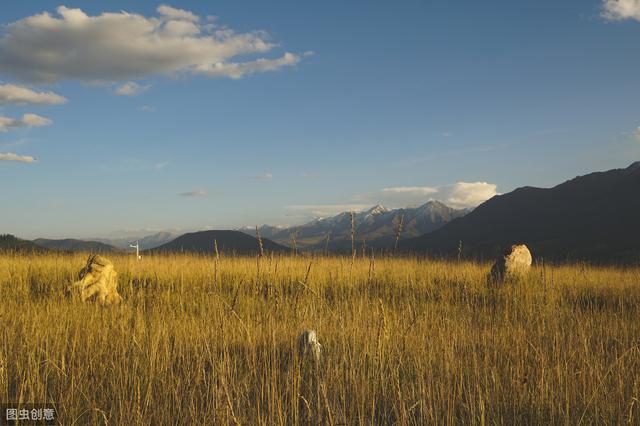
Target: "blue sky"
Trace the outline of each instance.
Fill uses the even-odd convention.
[[[296,224],[315,216],[382,203],[393,208],[438,199],[456,207],[473,206],[496,193],[503,193],[525,185],[547,187],[584,173],[626,166],[640,157],[640,2],[636,0],[607,1],[467,2],[404,1],[400,2],[249,2],[236,0],[209,2],[3,1],[0,39],[0,231],[24,237],[88,237],[166,229],[222,229],[254,224]]]

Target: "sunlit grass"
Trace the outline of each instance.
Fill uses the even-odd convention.
[[[131,256],[110,256],[120,276],[119,290],[125,301],[120,307],[101,308],[64,299],[64,289],[84,264],[87,256],[48,255],[32,256],[0,255],[0,323],[2,327],[0,354],[0,402],[56,402],[63,424],[234,424],[364,424],[495,423],[556,424],[640,422],[640,268],[596,268],[582,265],[534,267],[527,281],[496,290],[484,285],[490,264],[385,258],[231,257],[168,256],[148,257],[138,262]],[[324,350],[319,365],[297,359],[296,338],[305,329],[315,329]]]

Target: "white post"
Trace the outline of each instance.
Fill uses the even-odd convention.
[[[134,246],[134,244],[130,244],[130,247],[136,249],[136,259],[139,260],[141,259],[141,256],[139,254],[139,244],[137,240]]]

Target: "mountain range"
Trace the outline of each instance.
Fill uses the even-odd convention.
[[[580,176],[551,188],[522,187],[503,195],[496,196],[485,202],[463,217],[455,219],[438,230],[403,242],[402,248],[408,252],[454,255],[461,241],[464,255],[492,257],[503,248],[515,243],[526,243],[535,257],[561,261],[568,260],[627,261],[640,259],[640,161],[624,169],[617,169]]]
[[[455,218],[461,217],[468,213],[468,210],[455,210],[438,201],[430,201],[418,207],[391,209],[378,205],[364,211],[354,213],[355,231],[355,237],[358,249],[362,247],[363,241],[366,246],[379,249],[390,249],[394,247],[396,232],[401,219],[403,223],[401,238],[412,238],[436,230]],[[337,215],[325,218],[316,219],[303,225],[283,228],[266,225],[259,227],[260,235],[281,244],[291,246],[295,237],[296,247],[305,250],[326,250],[336,252],[343,252],[351,250],[351,216],[349,212],[343,212]],[[255,228],[246,227],[239,230],[251,235],[255,235]]]
[[[148,250],[162,245],[173,240],[183,234],[167,231],[162,231],[149,235],[137,236],[133,236],[125,238],[91,238],[90,241],[94,241],[110,245],[120,249],[126,250],[130,250],[130,244],[137,241],[141,250]]]

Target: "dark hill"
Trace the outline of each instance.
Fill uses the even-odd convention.
[[[48,250],[46,248],[37,245],[31,241],[21,239],[9,234],[5,234],[0,236],[0,252],[44,252]]]
[[[111,253],[120,252],[120,250],[110,245],[94,241],[86,241],[74,239],[63,239],[57,240],[40,238],[33,241],[37,245],[48,249],[71,252]]]
[[[242,255],[256,255],[259,251],[258,240],[254,237],[250,236],[239,231],[233,231],[225,230],[223,231],[203,231],[184,234],[170,242],[155,248],[147,251],[152,253],[183,252],[191,252],[211,254],[214,253],[214,240],[217,243],[218,249],[221,253]],[[265,252],[285,252],[289,250],[288,248],[273,242],[267,239],[262,239]]]
[[[479,256],[493,256],[502,248],[514,243],[522,242],[530,247],[535,257],[560,260],[624,261],[637,260],[640,255],[640,161],[627,168],[593,173],[575,178],[549,189],[524,187],[507,194],[494,197],[479,206],[466,216],[454,220],[438,230],[403,242],[403,248],[409,251],[443,255],[456,254],[459,241],[463,242],[464,253]]]

